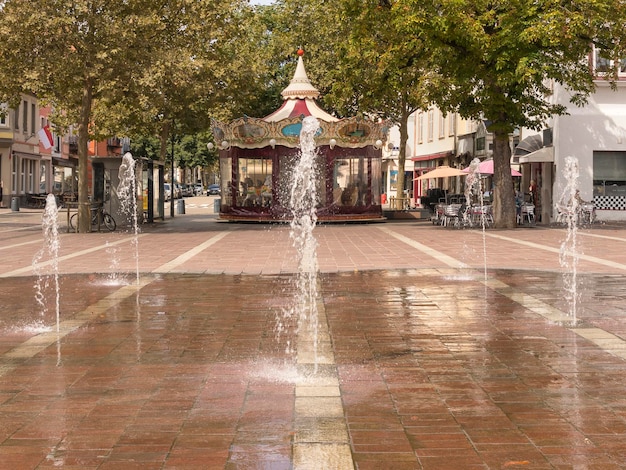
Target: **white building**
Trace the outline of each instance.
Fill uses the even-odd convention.
[[[597,219],[607,221],[626,221],[626,59],[620,62],[619,79],[615,90],[603,79],[597,80],[597,90],[589,97],[587,106],[577,107],[570,103],[570,94],[563,86],[553,85],[553,101],[568,106],[568,114],[551,118],[542,133],[525,129],[511,136],[513,154],[512,165],[519,164],[523,175],[520,184],[520,190],[527,192],[530,180],[534,180],[539,188],[539,220],[545,223],[556,221],[556,206],[563,198],[567,182],[564,170],[567,157],[574,157],[578,160],[579,174],[577,185],[582,199],[595,202]],[[486,131],[485,123],[462,120],[452,113],[445,116],[436,107],[424,112],[418,112],[411,116],[409,123],[409,140],[407,144],[407,158],[414,161],[416,177],[425,169],[443,165],[459,168],[467,166],[472,158],[489,159],[492,153],[492,139]],[[440,188],[450,194],[463,192],[461,177],[414,182],[415,203],[420,204],[420,196],[426,196],[429,188]],[[600,74],[609,61],[596,59],[594,54],[593,66]]]

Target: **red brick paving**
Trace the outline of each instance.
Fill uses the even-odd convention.
[[[332,420],[297,417],[295,402],[294,356],[287,351],[287,341],[298,342],[294,324],[276,338],[277,319],[291,302],[291,274],[297,268],[285,225],[242,225],[219,223],[210,215],[191,210],[186,214],[143,228],[139,244],[141,278],[147,284],[137,292],[113,298],[121,284],[106,281],[107,273],[120,271],[132,286],[135,266],[131,235],[123,233],[61,234],[60,322],[64,328],[55,340],[56,312],[35,303],[31,262],[42,243],[36,212],[0,213],[0,238],[2,301],[0,308],[0,469],[110,468],[297,469],[293,448],[298,426],[331,424]],[[625,306],[626,233],[621,226],[598,226],[579,231],[580,250],[590,258],[579,261],[579,327],[603,329],[622,341],[612,350],[603,349],[575,332],[578,327],[548,320],[530,310],[524,296],[567,311],[558,256],[564,229],[537,227],[510,231],[488,230],[485,235],[488,275],[522,296],[520,301],[484,286],[483,234],[479,231],[444,229],[422,221],[364,225],[327,225],[316,228],[321,292],[333,348],[336,370],[354,469],[620,469],[626,461],[626,365],[618,350],[626,345]],[[449,268],[440,254],[463,262],[468,268]],[[204,242],[210,246],[190,257],[184,255]],[[230,232],[212,245],[209,240],[225,231]],[[41,343],[40,349],[28,349],[29,342]],[[437,250],[427,254],[416,246]]]

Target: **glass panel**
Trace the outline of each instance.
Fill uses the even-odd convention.
[[[31,193],[35,193],[36,188],[35,185],[35,177],[36,161],[32,160],[28,160],[28,165],[27,188],[28,188],[27,192]]]
[[[368,180],[366,161],[365,157],[357,157],[353,158],[337,159],[335,163],[333,178],[333,202],[338,205],[349,206],[361,206],[367,203],[368,190],[367,186]]]
[[[593,51],[595,52],[595,71],[598,73],[605,73],[609,71],[610,67],[610,61],[608,58],[604,57],[601,56],[601,51],[597,50]]]
[[[15,154],[11,160],[12,161],[11,170],[11,179],[12,177],[11,192],[13,194],[17,194],[18,192],[18,163],[19,159]]]
[[[285,155],[281,156],[279,177],[280,185],[276,192],[275,196],[277,199],[276,203],[282,207],[289,207],[290,203],[290,193],[293,182],[294,169],[296,156],[294,155]]]
[[[153,208],[153,218],[159,218],[164,217],[164,202],[161,201],[160,196],[159,186],[160,176],[160,168],[156,164],[152,171],[153,171],[152,175],[153,181],[152,180],[153,188],[153,199],[154,203]]]
[[[377,158],[371,160],[371,188],[372,198],[371,203],[377,205],[381,204],[380,198],[382,187],[381,174],[382,176],[382,161]]]
[[[252,207],[267,207],[271,205],[273,192],[272,181],[272,160],[269,158],[239,158],[238,179],[239,183],[237,203],[239,206]]]
[[[220,173],[221,195],[221,204],[226,205],[230,205],[232,202],[231,193],[232,171],[232,158],[221,158],[220,161]]]
[[[63,185],[64,167],[54,166],[53,183],[53,194],[61,194],[63,191]]]
[[[45,193],[47,192],[46,187],[46,167],[45,163],[42,162],[40,165],[39,186],[39,192],[41,193]]]
[[[64,171],[63,192],[77,193],[78,184],[77,179],[77,175],[73,174],[72,168],[66,167],[65,166]]]

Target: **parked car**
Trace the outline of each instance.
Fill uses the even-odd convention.
[[[218,195],[222,192],[221,191],[219,184],[211,184],[210,186],[209,184],[207,191],[207,195]]]
[[[164,199],[165,201],[169,201],[171,198],[171,187],[170,183],[164,183]]]
[[[203,194],[204,190],[202,184],[200,183],[196,183],[193,188],[194,192],[194,195],[198,196]]]
[[[194,192],[193,186],[189,184],[182,184],[181,187],[181,193],[182,197],[191,197],[195,195]]]
[[[174,191],[173,198],[176,199],[180,199],[182,196],[182,191],[181,187],[179,183],[175,183],[174,186]]]

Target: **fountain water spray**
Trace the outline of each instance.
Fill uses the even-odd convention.
[[[138,225],[135,166],[136,162],[128,151],[122,158],[119,170],[119,183],[117,189],[117,193],[120,205],[120,212],[130,221],[134,235],[133,242],[136,277],[136,281],[139,285],[139,264],[138,241],[139,228]]]
[[[480,211],[480,222],[482,230],[482,238],[484,279],[487,280],[487,254],[485,228],[486,228],[486,209],[484,204],[483,191],[481,185],[480,162],[479,158],[474,158],[470,163],[467,176],[465,182],[465,198],[468,209],[463,215],[464,220],[466,221],[471,207],[472,196],[476,195],[479,203]]]
[[[291,313],[297,318],[299,335],[306,332],[312,335],[315,358],[317,358],[317,335],[318,325],[317,302],[317,274],[318,270],[317,249],[317,242],[313,234],[317,221],[316,207],[318,202],[317,187],[317,176],[315,166],[315,161],[317,154],[314,138],[319,128],[319,121],[314,117],[310,116],[303,119],[300,137],[300,154],[294,168],[290,196],[290,207],[292,215],[290,236],[298,257],[298,269],[295,304]]]
[[[35,299],[42,309],[42,315],[47,312],[48,304],[46,297],[45,292],[49,286],[50,276],[43,273],[41,264],[45,257],[52,268],[52,279],[55,298],[55,308],[57,331],[59,331],[60,313],[59,267],[58,263],[60,244],[58,228],[58,209],[55,196],[52,193],[47,195],[45,209],[42,218],[42,228],[44,240],[42,248],[37,252],[33,258],[33,270],[37,275],[37,279],[35,285]]]
[[[559,258],[560,264],[563,269],[563,279],[566,296],[569,306],[569,313],[572,323],[576,323],[578,299],[577,278],[577,270],[579,258],[579,253],[577,235],[577,225],[580,206],[580,199],[578,193],[578,186],[579,168],[578,159],[574,157],[568,156],[565,160],[564,174],[566,182],[566,185],[557,206],[557,210],[561,213],[565,220],[567,227],[566,237],[561,244]]]

